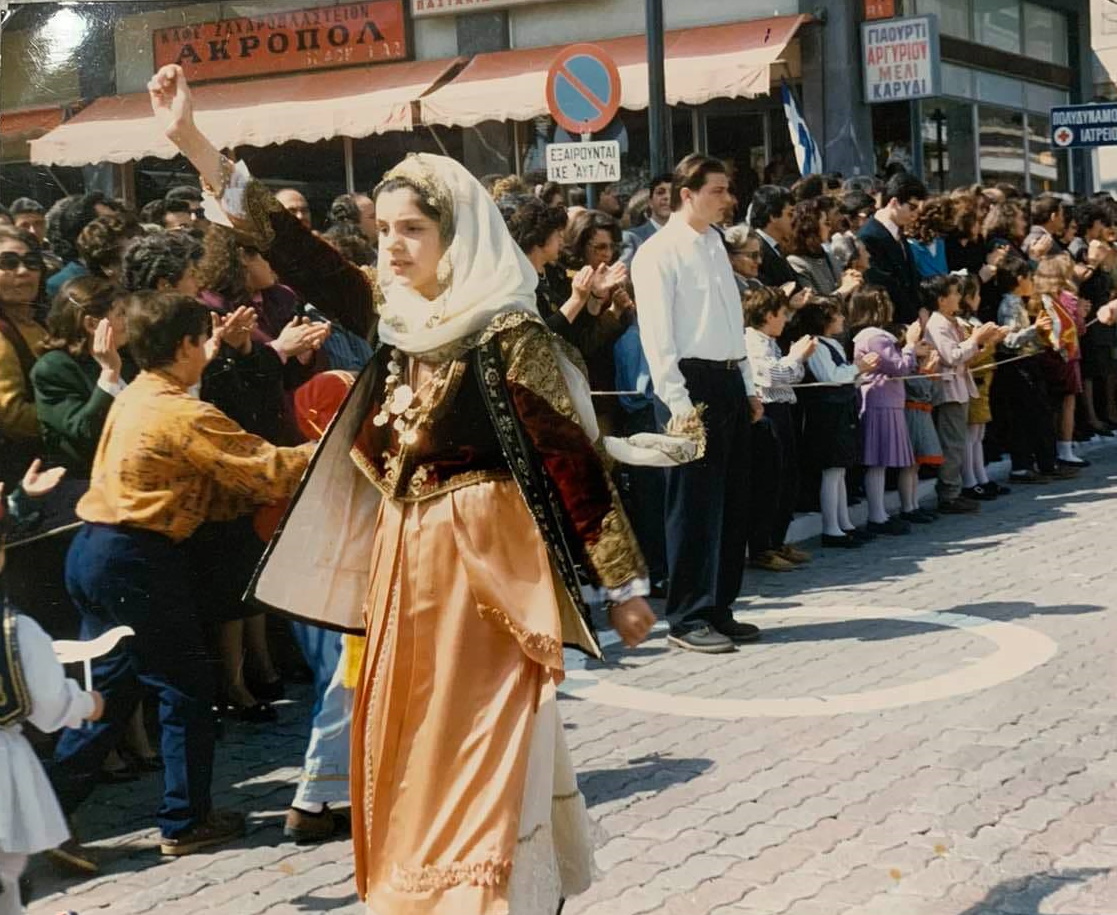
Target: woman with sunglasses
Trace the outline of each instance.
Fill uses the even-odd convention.
[[[762,255],[760,237],[746,225],[741,224],[729,228],[724,235],[725,243],[739,291],[742,295],[749,290],[764,288],[764,284],[759,279],[759,269]]]
[[[0,225],[0,478],[9,488],[20,480],[25,469],[41,450],[38,422],[30,374],[46,332],[35,316],[35,307],[40,300],[44,262],[38,241],[28,232]]]

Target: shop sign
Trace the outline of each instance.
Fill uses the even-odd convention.
[[[869,104],[910,100],[938,95],[940,90],[940,60],[937,16],[931,15],[910,18],[862,23],[862,55],[863,59],[865,99]]]
[[[558,0],[410,0],[412,16],[416,18],[469,13],[481,11],[504,9],[548,2],[558,2]]]
[[[547,180],[565,185],[600,183],[612,183],[621,180],[621,155],[620,144],[617,140],[574,143],[549,143],[546,148]]]
[[[404,0],[372,0],[364,2],[162,28],[153,32],[155,69],[167,64],[180,64],[191,81],[218,80],[274,73],[313,70],[409,59],[410,55]]]
[[[1117,102],[1054,107],[1050,112],[1051,138],[1054,145],[1060,148],[1084,148],[1117,145]]]
[[[863,0],[863,4],[864,20],[869,21],[892,18],[896,15],[895,0]]]

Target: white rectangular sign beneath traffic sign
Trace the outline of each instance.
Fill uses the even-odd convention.
[[[547,180],[566,185],[615,182],[621,179],[621,155],[620,144],[617,140],[573,143],[553,143],[546,146]]]

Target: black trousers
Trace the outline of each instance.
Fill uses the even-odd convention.
[[[731,620],[731,606],[739,594],[745,559],[748,496],[750,419],[743,379],[736,365],[687,359],[679,361],[692,402],[705,404],[706,452],[703,459],[666,470],[665,500],[666,544],[669,581],[665,611],[672,631],[680,635],[708,623]]]
[[[661,468],[618,465],[618,487],[625,509],[629,516],[648,567],[650,582],[657,584],[667,578],[664,495],[667,472]],[[622,427],[624,436],[645,432],[657,432],[655,408],[649,405],[644,410],[624,413]]]
[[[752,430],[750,470],[752,483],[750,488],[748,550],[751,559],[766,551],[779,548],[784,545],[796,505],[800,481],[798,451],[797,404],[769,403],[764,406],[765,417]]]
[[[991,394],[994,414],[1004,433],[1011,454],[1012,470],[1021,471],[1037,467],[1042,472],[1051,472],[1056,466],[1056,442],[1051,398],[1041,368],[1033,358],[999,366],[994,376]]]

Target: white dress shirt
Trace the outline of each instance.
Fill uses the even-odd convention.
[[[861,373],[857,366],[846,359],[842,345],[839,341],[829,337],[819,337],[815,351],[808,357],[807,364],[815,381],[840,384],[853,384]],[[839,362],[835,357],[835,351],[843,361]]]
[[[666,226],[641,245],[633,262],[631,274],[638,306],[641,341],[656,393],[674,415],[685,414],[694,408],[679,366],[680,359],[691,358],[739,363],[749,396],[755,391],[745,358],[744,325],[741,298],[724,243],[719,233],[712,227],[700,234],[690,227],[681,213],[673,214]]]

